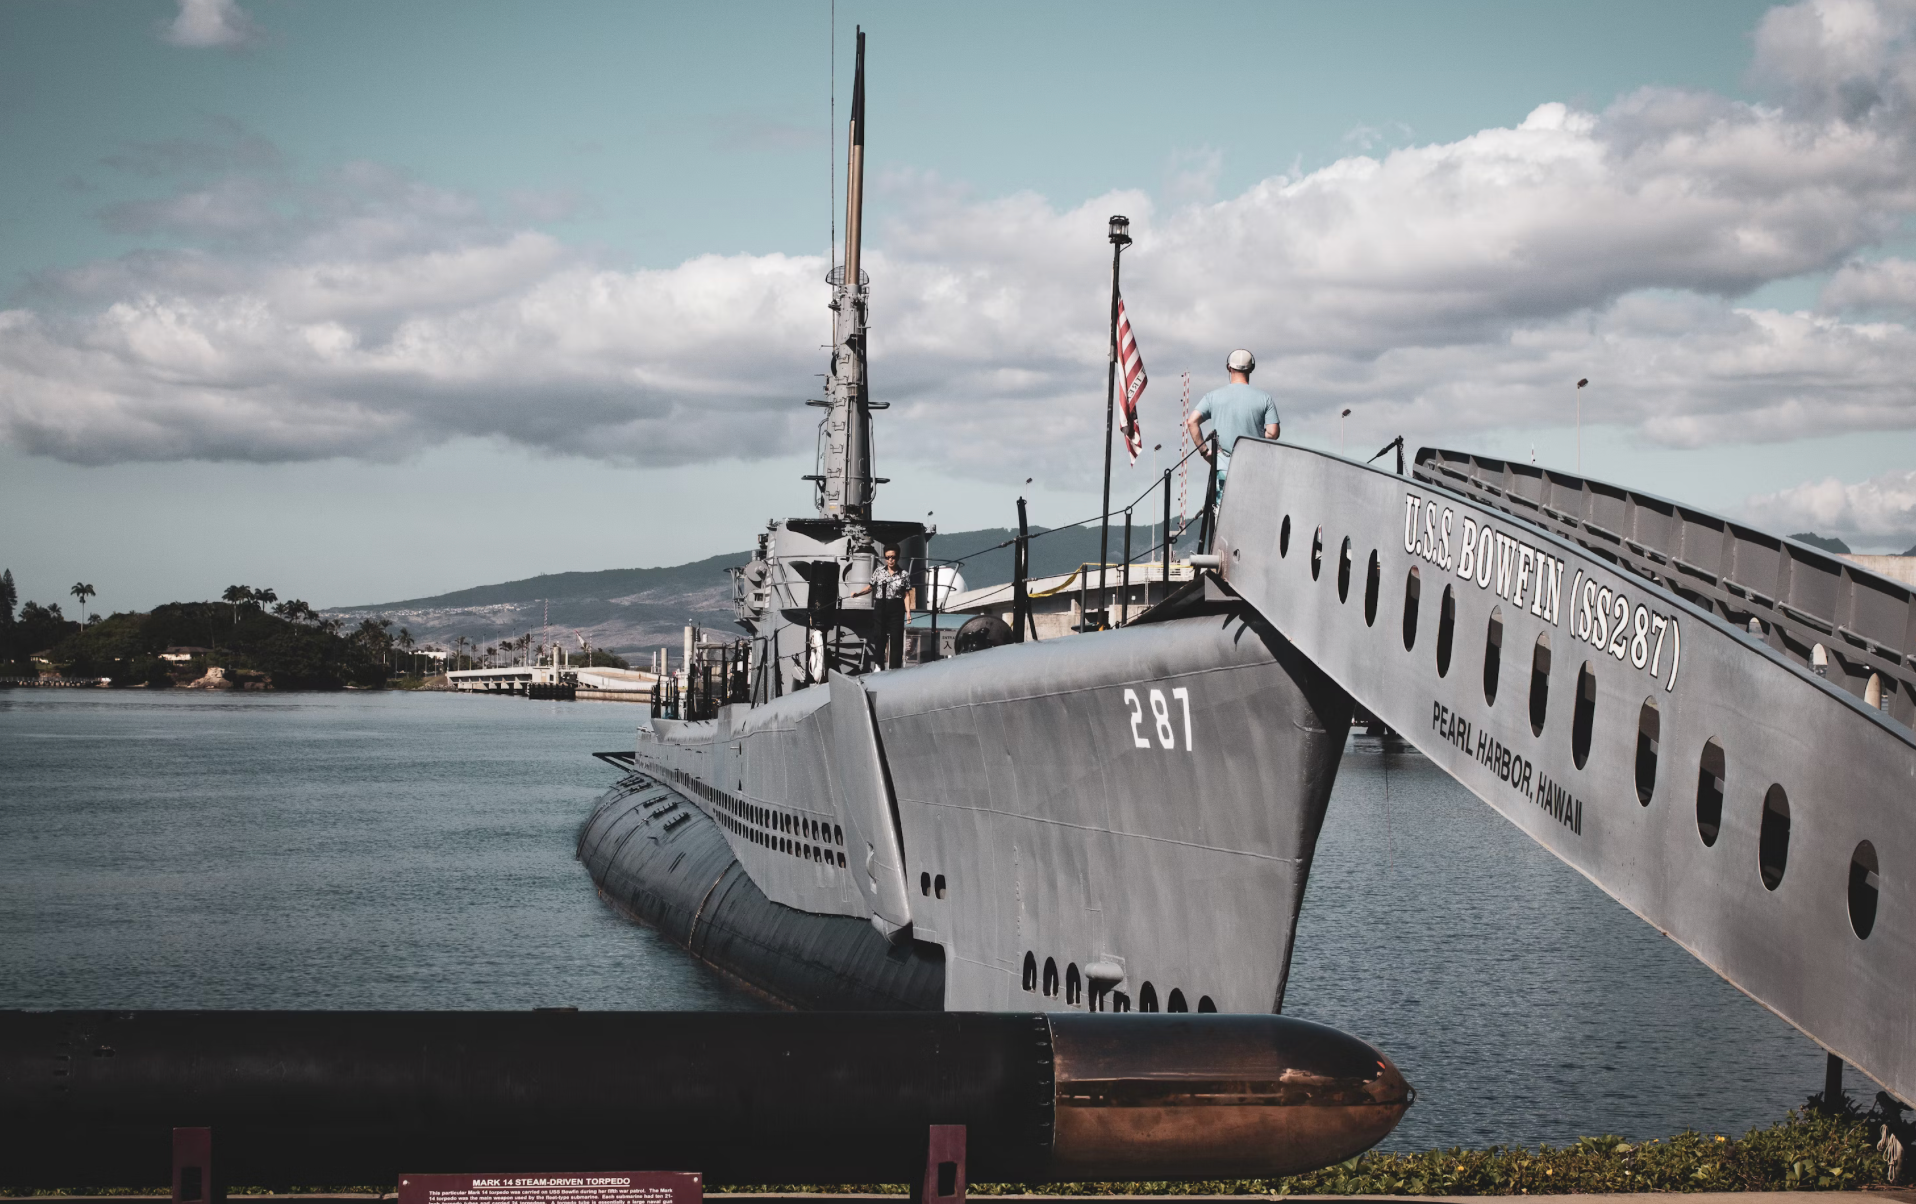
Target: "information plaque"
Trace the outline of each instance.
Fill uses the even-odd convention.
[[[669,1172],[597,1172],[570,1174],[402,1174],[399,1181],[398,1204],[702,1204],[702,1181],[699,1173]]]

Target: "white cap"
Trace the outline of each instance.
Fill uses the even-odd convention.
[[[1251,351],[1241,348],[1231,352],[1227,359],[1227,371],[1249,373],[1255,369],[1256,363],[1255,358]]]

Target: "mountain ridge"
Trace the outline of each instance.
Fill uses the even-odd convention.
[[[324,613],[356,621],[364,617],[389,618],[420,642],[449,646],[461,636],[478,646],[543,630],[626,655],[643,655],[653,647],[677,645],[687,624],[719,631],[734,629],[731,579],[725,570],[745,564],[752,553],[740,550],[668,566],[553,573],[389,602],[328,608]],[[1013,531],[1006,527],[937,534],[931,550],[940,563],[962,558],[959,567],[969,588],[1000,583],[1011,579]],[[1034,577],[1066,572],[1098,557],[1099,529],[1095,527],[1032,528],[1031,570]],[[1140,526],[1133,531],[1133,557],[1145,559],[1153,528]],[[1110,560],[1117,561],[1123,554],[1123,532],[1120,524],[1110,531]]]

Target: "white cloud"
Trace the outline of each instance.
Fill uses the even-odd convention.
[[[1154,382],[1144,404],[1149,437],[1172,436],[1177,370],[1212,382],[1229,347],[1252,346],[1294,432],[1354,402],[1411,437],[1456,440],[1487,427],[1562,425],[1573,380],[1589,375],[1585,414],[1671,445],[1916,426],[1916,395],[1907,378],[1916,336],[1906,323],[1847,319],[1838,311],[1908,295],[1908,266],[1858,261],[1916,210],[1916,0],[1868,6],[1833,0],[1773,11],[1757,32],[1755,73],[1777,91],[1767,105],[1657,89],[1631,94],[1599,114],[1543,103],[1518,126],[1264,179],[1233,198],[1209,200],[1214,157],[1172,164],[1192,185],[1164,212],[1139,193],[1113,193],[1064,209],[1030,193],[978,201],[930,176],[881,176],[896,218],[871,234],[866,264],[874,282],[874,390],[895,405],[879,426],[880,449],[979,475],[1083,479],[1102,418],[1109,213],[1129,213],[1138,242],[1124,262],[1127,299]],[[550,451],[661,464],[806,448],[828,317],[819,256],[704,256],[664,270],[616,270],[543,234],[493,225],[479,202],[361,163],[306,184],[275,170],[237,171],[108,214],[117,227],[174,247],[41,277],[31,307],[0,314],[0,436],[32,451],[92,464],[126,459],[380,457],[463,436],[495,437]],[[1819,314],[1737,308],[1730,299],[1763,283],[1842,266]]]
[[[1820,302],[1829,309],[1871,309],[1880,308],[1916,310],[1916,262],[1899,258],[1887,258],[1880,260],[1847,264],[1833,275],[1822,291]]]
[[[179,13],[163,32],[163,39],[174,45],[187,48],[232,47],[247,44],[258,37],[257,25],[238,7],[236,0],[179,0]]]
[[[1752,520],[1772,530],[1793,532],[1806,530],[1839,537],[1852,546],[1881,547],[1898,553],[1916,543],[1916,470],[1890,472],[1857,484],[1846,484],[1833,478],[1750,498],[1744,507]]]

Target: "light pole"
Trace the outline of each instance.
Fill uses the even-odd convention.
[[[1346,425],[1345,420],[1349,417],[1352,412],[1351,408],[1346,407],[1341,410],[1340,417],[1340,455],[1344,453],[1345,449],[1345,431]]]
[[[1588,378],[1580,378],[1576,385],[1576,470],[1579,476],[1581,475],[1581,392],[1589,383]]]
[[[1104,452],[1103,496],[1101,516],[1100,565],[1097,601],[1101,614],[1100,629],[1106,625],[1102,620],[1106,608],[1106,564],[1108,557],[1111,467],[1115,401],[1115,385],[1118,360],[1117,328],[1119,307],[1121,253],[1133,242],[1128,233],[1129,219],[1122,215],[1113,215],[1109,220],[1108,238],[1113,247],[1113,264],[1111,280],[1109,358],[1107,378],[1107,407],[1106,440]]]

